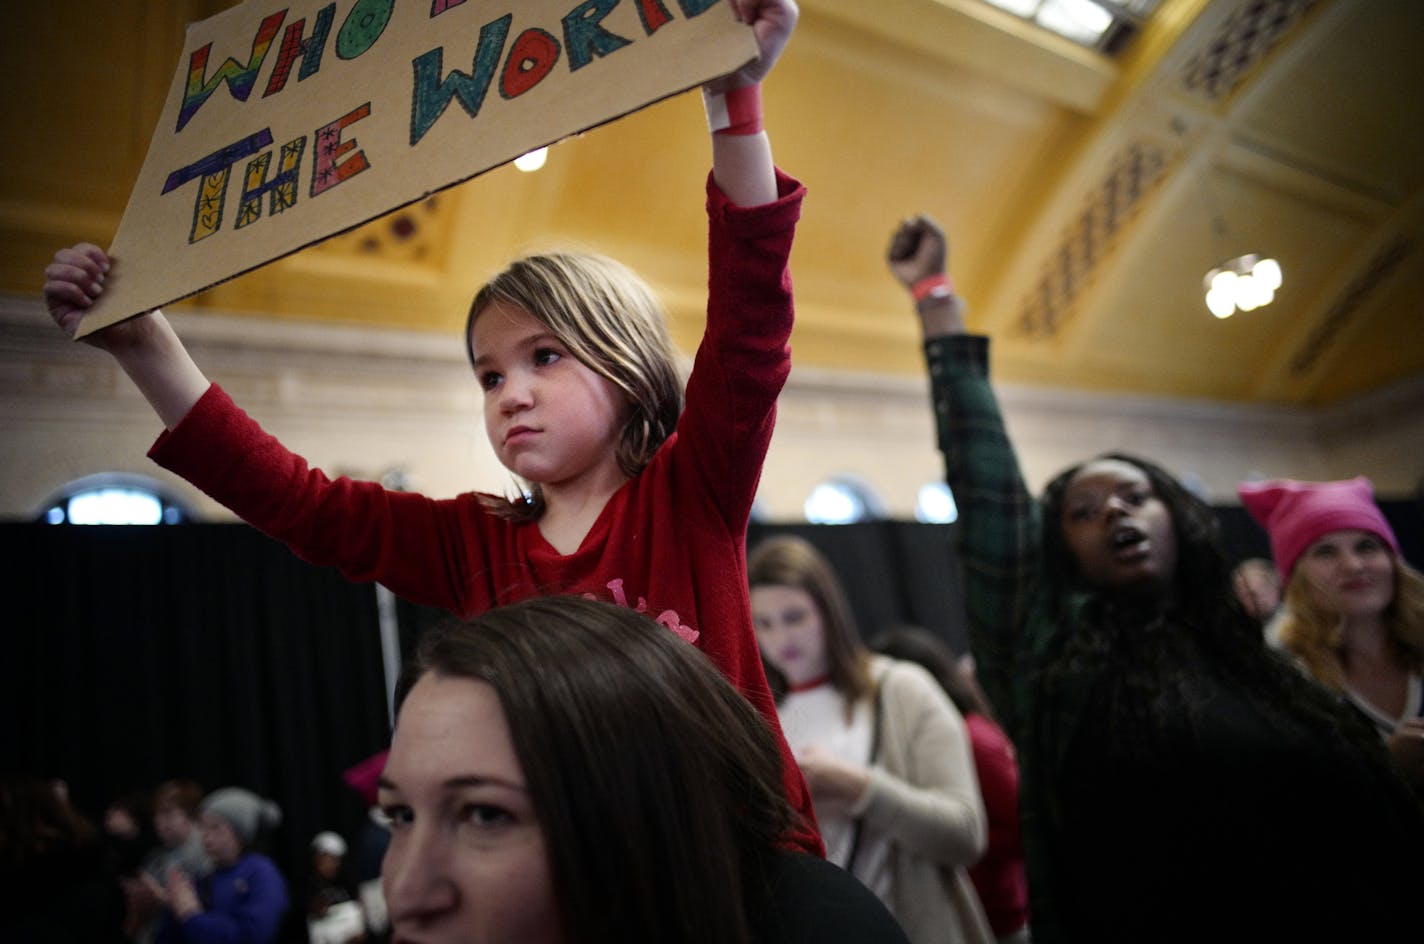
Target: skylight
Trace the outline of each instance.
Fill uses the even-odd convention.
[[[1130,37],[1134,35],[1159,4],[1161,0],[986,0],[984,1],[1086,47],[1110,54],[1118,52]]]

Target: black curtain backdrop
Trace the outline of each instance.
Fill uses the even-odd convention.
[[[809,540],[827,557],[845,588],[861,634],[867,641],[881,631],[905,624],[923,626],[947,641],[959,653],[967,648],[959,567],[952,545],[953,525],[897,521],[879,521],[843,525],[775,524],[753,523],[749,530],[748,548],[773,535],[790,534]]]
[[[960,571],[954,545],[955,525],[900,521],[877,521],[833,526],[798,523],[753,522],[749,528],[748,547],[776,534],[793,534],[809,540],[830,560],[845,588],[860,631],[867,642],[879,632],[903,624],[919,625],[939,635],[958,653],[968,649]],[[1240,505],[1215,507],[1224,548],[1231,560],[1271,556],[1267,535]],[[1380,500],[1379,505],[1396,533],[1404,559],[1417,568],[1424,568],[1424,506],[1413,500]],[[398,606],[403,654],[409,655],[421,631],[447,617],[446,613],[401,602]]]
[[[967,648],[958,563],[950,543],[951,526],[897,521],[881,521],[839,525],[782,524],[754,523],[749,528],[748,547],[776,534],[792,534],[805,538],[825,554],[842,580],[861,634],[867,641],[879,631],[898,625],[914,623],[942,636],[959,653]],[[424,631],[450,618],[443,610],[397,601],[403,659],[410,656]]]
[[[308,843],[316,832],[329,828],[350,836],[366,812],[340,775],[345,768],[385,747],[389,738],[374,586],[351,584],[334,571],[304,564],[275,542],[243,524],[121,527],[0,524],[4,591],[0,659],[0,698],[3,702],[0,760],[8,769],[67,780],[76,806],[97,821],[108,801],[131,790],[150,789],[166,778],[192,777],[206,789],[242,785],[279,802],[285,818],[268,849],[287,875],[297,905],[309,868]]]
[[[245,524],[151,527],[95,527],[0,523],[0,645],[0,763],[10,769],[66,779],[79,808],[95,818],[112,798],[172,777],[192,777],[208,788],[241,784],[279,801],[286,817],[272,852],[299,890],[307,874],[307,842],[322,828],[351,834],[365,812],[339,776],[345,768],[388,745],[389,736],[374,587],[349,583],[333,570],[309,566]],[[900,623],[922,624],[962,652],[966,647],[959,570],[951,543],[954,526],[887,521],[837,526],[753,523],[749,544],[779,533],[801,534],[825,552],[842,580],[865,637]],[[1227,548],[1234,558],[1270,555],[1265,535],[1238,506],[1218,508]],[[1424,559],[1424,519],[1418,502],[1381,501],[1408,558],[1417,568]],[[408,655],[420,634],[447,614],[398,601],[402,653]]]
[[[1406,499],[1398,500],[1378,499],[1377,503],[1394,532],[1399,543],[1402,557],[1416,569],[1424,570],[1424,493],[1418,501]],[[1250,557],[1271,558],[1269,540],[1265,532],[1241,505],[1215,507],[1222,531],[1223,543],[1231,557],[1237,561]]]

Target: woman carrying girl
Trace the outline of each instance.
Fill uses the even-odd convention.
[[[1298,659],[1313,678],[1341,697],[1378,731],[1416,791],[1424,796],[1424,606],[1424,577],[1401,558],[1395,533],[1374,501],[1370,480],[1360,477],[1350,480],[1318,483],[1289,480],[1243,483],[1237,489],[1245,507],[1267,531],[1285,595],[1285,607],[1274,626],[1280,645]]]
[[[1066,469],[1049,484],[1040,503],[1029,497],[987,377],[988,339],[966,333],[961,306],[946,275],[947,243],[938,226],[922,216],[900,225],[887,251],[891,271],[913,297],[925,343],[939,443],[957,502],[969,629],[980,681],[1019,752],[1024,840],[1034,941],[1385,940],[1418,927],[1414,902],[1424,882],[1424,817],[1374,736],[1330,697],[1271,651],[1233,593],[1212,510],[1158,466],[1131,456],[1109,454]]]
[[[786,536],[764,540],[749,554],[748,573],[756,632],[784,730],[814,798],[830,860],[850,871],[885,902],[915,944],[954,942],[982,944],[995,940],[966,871],[986,849],[986,820],[964,721],[937,683],[920,666],[872,654],[861,641],[845,593],[829,562],[807,540]]]
[[[644,284],[616,262],[584,256],[554,255],[518,260],[476,294],[466,339],[484,399],[486,431],[501,463],[525,481],[528,493],[511,500],[475,492],[440,501],[343,478],[332,481],[264,432],[198,370],[159,311],[140,316],[89,337],[118,360],[168,427],[149,455],[312,563],[338,566],[351,580],[377,580],[408,600],[466,616],[537,594],[582,593],[643,611],[703,650],[774,726],[776,712],[761,670],[743,577],[746,524],[773,426],[776,399],[789,371],[788,341],[793,315],[788,257],[804,188],[775,169],[760,118],[759,84],[788,42],[798,12],[794,0],[729,0],[733,11],[756,32],[760,58],[705,87],[712,133],[713,167],[707,187],[710,265],[708,319],[682,405],[665,318]],[[109,262],[96,246],[60,250],[45,276],[51,316],[71,333],[101,287]],[[809,850],[820,851],[808,794],[787,751],[786,791],[800,817],[789,839]]]
[[[540,597],[488,611],[470,623],[437,627],[425,635],[397,690],[397,715],[391,751],[379,784],[379,802],[393,830],[382,878],[396,940],[443,944],[905,944],[905,938],[883,905],[851,877],[821,858],[785,849],[782,840],[794,815],[783,796],[780,752],[766,723],[701,654],[629,608],[578,597]]]

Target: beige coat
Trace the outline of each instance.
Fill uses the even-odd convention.
[[[867,792],[849,812],[862,821],[862,842],[888,841],[891,873],[893,877],[891,909],[913,944],[992,944],[995,939],[965,869],[980,858],[987,843],[987,824],[967,731],[961,715],[931,676],[918,665],[874,656],[871,670],[880,687],[879,744]]]

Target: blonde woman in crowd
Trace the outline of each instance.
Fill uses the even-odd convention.
[[[1424,608],[1424,577],[1402,559],[1395,534],[1375,502],[1370,480],[1362,478],[1319,483],[1285,480],[1243,484],[1237,489],[1247,509],[1269,533],[1275,562],[1285,589],[1283,610],[1273,629],[1280,645],[1297,658],[1313,678],[1337,693],[1377,729],[1416,792],[1424,793]]]

